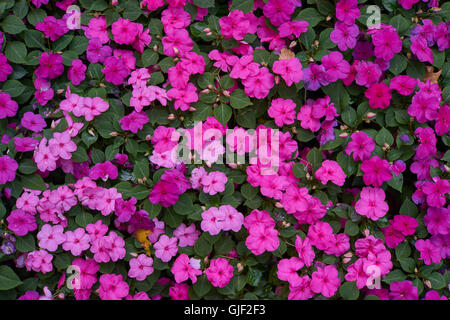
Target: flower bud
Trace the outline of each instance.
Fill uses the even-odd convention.
[[[138,254],[134,252],[130,252],[130,255],[134,257],[137,257],[138,255]]]
[[[222,93],[224,96],[230,97],[230,93],[226,90],[223,90]]]
[[[206,28],[202,31],[205,33],[210,33],[211,32],[210,28]]]
[[[346,138],[350,135],[346,132],[343,132],[339,134],[339,137],[342,138]]]
[[[158,46],[156,44],[153,46],[153,49],[156,53],[158,50]]]
[[[278,75],[276,76],[275,77],[275,84],[277,84],[278,85],[280,81],[280,77]]]
[[[149,135],[146,135],[145,139],[148,141],[149,141],[153,138],[152,137],[149,133]]]
[[[371,119],[375,117],[376,115],[376,113],[370,112],[369,111],[366,115],[367,120],[368,119]]]
[[[238,272],[242,272],[244,268],[241,262],[240,261],[237,265],[237,268]]]
[[[188,110],[191,112],[196,111],[196,108],[195,108],[191,106],[191,108],[190,106]]]
[[[365,236],[366,237],[367,237],[371,234],[370,233],[369,229],[365,229],[363,233]]]
[[[275,204],[275,207],[280,208],[280,209],[283,208],[283,204],[282,206],[281,202],[277,201]]]
[[[290,49],[294,48],[297,44],[297,41],[292,41],[289,46]]]
[[[168,119],[169,120],[174,120],[175,119],[175,115],[173,114],[169,114]]]
[[[58,89],[57,92],[58,95],[63,93],[65,90],[66,89]]]
[[[179,119],[180,121],[184,121],[184,117],[182,116],[180,116]]]

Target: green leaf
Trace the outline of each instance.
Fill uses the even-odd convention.
[[[425,66],[425,64],[421,62],[412,60],[408,60],[408,67],[406,72],[408,76],[412,77],[413,78],[419,79],[422,81],[423,81],[426,73]]]
[[[204,297],[205,295],[209,293],[212,288],[212,286],[209,280],[207,280],[206,275],[203,275],[197,278],[197,282],[194,284],[193,285],[193,289],[196,295],[200,298]]]
[[[23,22],[18,16],[14,15],[9,15],[1,22],[1,26],[4,32],[11,34],[18,34],[23,31],[26,30],[25,24]]]
[[[23,253],[27,252],[31,252],[35,250],[36,248],[34,236],[30,233],[22,237],[17,237],[16,239],[15,246],[18,251]]]
[[[142,62],[144,67],[146,67],[157,64],[158,62],[159,57],[158,53],[154,51],[151,49],[145,49],[142,55]]]
[[[25,62],[25,58],[27,55],[27,50],[25,45],[21,42],[15,41],[11,41],[13,42],[8,42],[6,45],[5,51],[5,55],[9,61],[10,61],[14,63],[23,63]]]
[[[406,275],[400,270],[399,269],[395,269],[385,276],[382,281],[388,284],[395,282],[402,281],[406,279]]]
[[[380,146],[383,147],[386,142],[389,146],[393,144],[394,143],[394,139],[390,131],[383,127],[377,134],[375,138],[376,143]]]
[[[411,253],[411,249],[407,242],[402,242],[395,248],[395,252],[398,259],[409,257]]]
[[[302,179],[301,178],[306,178],[307,169],[306,165],[302,163],[295,163],[292,168],[295,177]]]
[[[229,237],[221,237],[214,245],[214,250],[216,254],[223,255],[227,254],[234,248],[235,244],[233,240]]]
[[[398,34],[401,35],[405,34],[409,27],[411,23],[407,20],[401,15],[397,15],[392,18],[391,19],[389,23],[391,25],[395,28]]]
[[[247,106],[253,105],[252,104],[252,103],[248,97],[249,96],[245,95],[244,91],[240,89],[237,89],[232,92],[230,96],[230,105],[235,109],[241,109]]]
[[[400,258],[398,259],[401,267],[404,271],[409,273],[413,273],[415,268],[415,261],[413,258],[409,258],[409,257],[407,258]]]
[[[194,246],[194,252],[201,257],[204,257],[208,255],[212,250],[212,245],[206,239],[206,235],[205,237],[203,233],[196,242]]]
[[[224,104],[220,104],[219,106],[214,109],[214,116],[221,124],[226,125],[227,123],[230,119],[232,115],[232,110],[229,106]]]
[[[43,191],[47,189],[47,188],[42,177],[36,174],[32,174],[34,175],[27,175],[23,176],[21,180],[23,184],[23,187],[28,189],[35,190],[41,190]]]
[[[133,171],[135,178],[139,179],[140,178],[149,178],[150,174],[149,169],[150,163],[149,165],[149,161],[147,158],[143,158],[135,162]]]
[[[193,0],[193,4],[201,8],[209,8],[214,7],[215,3],[215,1],[213,0]]]
[[[438,290],[443,288],[447,286],[446,280],[445,279],[443,275],[437,272],[433,272],[427,277],[426,277],[431,283],[432,289]]]
[[[320,14],[316,9],[312,8],[307,8],[302,10],[301,10],[297,16],[296,16],[295,20],[307,21],[309,24],[309,28],[315,27],[320,21],[324,20],[325,17]]]
[[[71,42],[72,41],[74,36],[69,34],[66,34],[61,37],[53,43],[54,47],[53,48],[54,51],[61,51],[67,47]]]
[[[315,138],[315,137],[314,133],[309,130],[306,130],[302,128],[298,127],[296,128],[297,132],[297,136],[296,134],[297,139],[301,142],[308,142]]]
[[[308,152],[307,157],[308,162],[312,165],[313,171],[316,171],[321,165],[323,157],[322,153],[317,148],[313,148]]]
[[[246,278],[247,283],[254,287],[258,287],[260,283],[263,276],[263,272],[261,270],[253,268],[250,267]]]
[[[4,265],[0,265],[0,290],[7,290],[12,289],[22,284],[22,282],[12,269],[8,266]]]
[[[239,10],[243,12],[244,13],[248,13],[252,11],[253,9],[254,4],[254,0],[232,0],[232,6],[231,4],[230,12],[234,10]]]
[[[340,286],[339,291],[339,292],[341,296],[344,300],[356,300],[359,296],[359,291],[354,281],[352,282],[346,282]]]
[[[345,226],[344,232],[350,236],[356,236],[359,232],[359,226],[354,222],[350,220],[347,220]]]
[[[390,62],[390,66],[389,70],[395,75],[399,75],[401,73],[406,69],[408,61],[407,58],[402,55],[398,54],[395,54],[393,58]]]
[[[43,50],[46,50],[44,39],[44,35],[40,31],[36,30],[26,30],[25,34],[24,35],[25,45],[26,43],[27,47],[34,48],[39,48]]]
[[[30,174],[34,173],[37,169],[37,167],[34,161],[30,159],[24,159],[19,165],[19,169],[18,167],[19,172],[23,173],[24,174]]]
[[[254,198],[257,194],[258,193],[258,189],[253,187],[248,183],[244,183],[246,184],[242,185],[241,190],[240,190],[243,197],[250,200]]]
[[[20,82],[16,80],[8,80],[3,84],[2,91],[9,93],[9,95],[13,98],[20,96],[24,91],[26,87]]]
[[[85,228],[87,225],[92,223],[93,221],[93,215],[87,212],[81,212],[75,216],[75,221],[80,227]]]
[[[357,115],[355,110],[351,107],[347,107],[341,115],[341,117],[344,123],[352,127],[356,125]]]
[[[332,28],[328,28],[326,29],[320,33],[319,40],[319,50],[324,50],[333,48],[337,45],[330,40],[330,35],[333,30]]]
[[[85,149],[79,146],[78,147],[76,151],[72,153],[72,160],[76,162],[84,162],[89,160],[88,156]]]
[[[174,210],[177,214],[182,215],[189,215],[193,210],[193,203],[192,199],[187,193],[180,195],[179,199],[173,207]]]
[[[393,178],[391,180],[387,181],[387,184],[394,189],[400,192],[402,192],[403,182],[403,175],[401,172],[400,174],[396,176],[397,175],[393,174]]]

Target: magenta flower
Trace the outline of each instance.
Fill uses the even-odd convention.
[[[63,226],[59,225],[52,226],[48,224],[44,224],[36,236],[39,241],[39,247],[47,250],[51,252],[56,251],[59,245],[65,242],[67,236],[64,234],[64,230]]]
[[[205,271],[207,278],[211,283],[215,287],[222,288],[226,286],[230,281],[233,276],[233,270],[234,270],[233,266],[229,264],[228,260],[221,258],[211,259],[209,267]]]
[[[149,257],[148,258],[145,254],[141,254],[136,258],[134,258],[129,261],[130,267],[130,268],[128,272],[128,276],[131,278],[136,278],[136,280],[141,281],[145,280],[148,276],[152,274],[154,270],[153,266],[153,259]]]
[[[380,188],[364,187],[360,194],[360,200],[357,201],[355,207],[356,212],[367,217],[372,220],[375,221],[384,216],[387,212],[389,208],[388,204],[385,201],[385,192]]]
[[[372,185],[376,187],[381,187],[384,181],[388,181],[392,179],[392,174],[389,169],[389,165],[388,161],[377,156],[373,156],[368,160],[363,160],[361,166],[361,170],[364,174],[363,176],[363,180],[366,185]]]
[[[162,235],[159,239],[154,245],[155,251],[155,256],[160,259],[162,260],[160,261],[166,262],[170,261],[176,254],[178,252],[178,248],[177,244],[178,240],[176,237],[170,238],[166,235]]]
[[[16,210],[12,210],[8,217],[6,219],[8,223],[8,228],[12,231],[19,236],[23,236],[37,229],[36,218],[31,214],[19,209],[14,209]]]
[[[340,281],[336,267],[332,265],[328,265],[323,268],[319,267],[318,266],[317,271],[313,272],[310,285],[311,290],[316,293],[320,293],[326,297],[332,297],[337,291],[340,285]]]
[[[180,283],[185,281],[190,278],[193,284],[197,282],[197,277],[202,274],[202,271],[192,265],[191,261],[187,255],[183,253],[178,256],[175,260],[171,269],[172,274],[174,274],[176,283]]]
[[[16,101],[12,100],[9,94],[4,92],[0,92],[0,119],[3,119],[7,117],[14,117],[16,114],[18,109],[18,105]]]
[[[317,179],[320,180],[323,185],[326,185],[328,181],[330,181],[339,186],[343,186],[345,182],[346,175],[342,169],[336,161],[329,160],[325,160],[322,164],[320,168],[314,174]]]
[[[21,125],[25,128],[34,132],[37,133],[41,132],[47,125],[43,117],[39,114],[35,114],[31,112],[25,112],[21,120]]]
[[[285,81],[287,86],[290,87],[294,83],[299,83],[302,79],[303,74],[302,71],[302,66],[300,62],[297,58],[291,58],[289,59],[284,59],[275,61],[273,65],[273,72],[280,75]]]
[[[390,291],[389,296],[391,300],[418,300],[417,287],[413,286],[412,282],[407,280],[399,282],[392,282],[390,285]]]
[[[3,185],[7,183],[7,182],[14,181],[16,175],[16,171],[18,168],[18,163],[12,158],[7,155],[4,155],[0,157],[0,185]]]
[[[99,279],[100,284],[99,291],[99,295],[102,300],[121,300],[128,295],[129,291],[129,285],[123,279],[122,275],[110,274],[102,274]]]

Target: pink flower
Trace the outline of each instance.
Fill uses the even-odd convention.
[[[133,111],[128,115],[123,117],[119,122],[121,125],[122,130],[128,130],[136,134],[138,133],[138,131],[142,130],[144,125],[149,122],[148,115],[144,112],[139,112]]]
[[[297,211],[303,211],[308,209],[308,205],[307,200],[311,197],[308,193],[308,189],[303,187],[299,188],[296,186],[291,186],[286,189],[286,191],[281,199],[281,203],[284,209],[289,213],[294,213]]]
[[[316,293],[320,293],[326,297],[332,297],[337,291],[340,285],[340,280],[338,276],[338,272],[335,266],[329,265],[322,268],[318,266],[317,271],[313,272],[311,281],[310,286],[311,290]]]
[[[241,229],[244,222],[244,218],[243,214],[238,211],[233,207],[230,205],[223,205],[218,209],[224,213],[224,219],[221,224],[221,229],[225,231],[227,231],[231,230],[235,232],[237,232]]]
[[[309,24],[307,21],[287,21],[289,22],[285,22],[278,27],[279,35],[279,36],[283,38],[289,37],[294,34],[297,38],[303,33],[307,32]]]
[[[437,151],[436,146],[437,140],[433,129],[429,127],[423,128],[419,127],[413,132],[419,139],[420,144],[416,149],[416,159],[426,159],[430,157],[435,155]]]
[[[53,42],[60,38],[63,35],[69,30],[66,25],[66,22],[62,19],[56,19],[55,17],[51,16],[47,16],[41,21],[36,23],[36,29],[43,32],[46,38],[48,38]]]
[[[120,17],[120,18],[111,25],[113,37],[115,42],[119,44],[131,44],[134,42],[139,31],[137,23],[132,22],[128,19],[124,19]]]
[[[65,242],[66,238],[63,226],[59,225],[52,226],[48,224],[44,224],[36,236],[39,241],[39,247],[47,250],[51,252],[56,251],[59,245]]]
[[[122,275],[110,274],[102,274],[99,279],[100,285],[99,290],[99,295],[102,300],[121,300],[128,295],[129,291],[129,286],[123,279]]]
[[[6,219],[8,223],[8,228],[12,231],[19,236],[24,236],[30,232],[36,230],[37,228],[36,220],[33,215],[24,211],[19,209],[14,209],[16,210],[12,210],[8,217]]]
[[[439,208],[444,206],[446,202],[446,194],[450,194],[450,182],[446,179],[441,179],[438,177],[433,177],[433,182],[425,182],[422,188],[423,191],[426,196],[427,203],[429,206]]]
[[[104,64],[105,64],[105,68],[101,70],[105,76],[105,80],[115,85],[120,85],[124,83],[125,79],[129,74],[129,69],[125,64],[122,59],[111,56],[111,57],[106,58]]]
[[[381,76],[382,72],[377,64],[370,62],[365,61],[361,61],[355,65],[356,71],[356,78],[355,76],[356,83],[360,86],[364,86],[369,87],[378,82]]]
[[[438,116],[439,100],[437,96],[427,94],[423,92],[419,91],[413,96],[411,104],[408,109],[408,114],[416,118],[419,123],[424,123],[427,121],[431,121],[435,120]]]
[[[301,279],[294,284],[289,283],[289,289],[290,291],[288,296],[288,300],[307,300],[313,297],[314,293],[310,290],[310,285],[311,280],[307,275],[299,278]]]
[[[369,159],[370,156],[375,147],[375,142],[373,138],[369,137],[366,133],[360,131],[352,134],[351,137],[352,140],[349,142],[344,152],[349,155],[353,153],[353,159],[356,161]]]
[[[72,141],[69,133],[66,131],[62,133],[54,132],[53,137],[49,142],[49,149],[51,153],[54,157],[59,157],[63,159],[71,159],[72,155],[70,154],[76,150],[78,150],[76,144]]]
[[[431,240],[427,239],[428,240],[418,239],[415,244],[415,248],[420,252],[420,256],[419,260],[423,260],[425,265],[431,265],[431,263],[439,264],[441,261],[441,252],[440,248],[435,245]]]
[[[417,79],[412,78],[406,75],[399,75],[393,78],[392,77],[389,87],[392,90],[396,90],[400,94],[406,96],[410,95],[412,94],[417,83]]]
[[[334,82],[340,79],[346,79],[350,72],[350,66],[348,62],[344,59],[343,54],[338,51],[334,51],[322,57],[321,63],[325,70],[325,77],[328,82]]]
[[[437,136],[441,136],[450,132],[450,107],[446,105],[442,105],[438,113],[435,125],[435,129]]]
[[[207,278],[211,283],[215,287],[222,288],[226,286],[230,281],[233,276],[233,270],[234,270],[233,266],[229,264],[228,260],[221,258],[211,259],[209,267],[205,271]]]
[[[130,267],[130,268],[128,272],[128,276],[131,278],[136,278],[136,280],[141,281],[145,280],[148,276],[152,274],[154,270],[153,266],[153,259],[149,257],[148,258],[145,254],[141,254],[136,258],[134,258],[129,261]]]
[[[303,241],[302,238],[298,235],[296,236],[295,247],[296,249],[300,259],[307,267],[311,266],[312,263],[315,257],[315,254],[310,241],[308,237],[306,237]]]
[[[90,39],[95,39],[99,40],[101,44],[105,44],[106,43],[110,40],[108,34],[106,19],[104,16],[101,16],[97,18],[93,18],[89,20],[88,27],[85,33],[86,33],[86,37]]]
[[[355,207],[356,212],[367,217],[372,220],[375,221],[384,216],[387,212],[389,208],[388,204],[385,201],[385,192],[380,188],[364,187],[360,194],[360,200],[357,201]]]
[[[212,207],[202,213],[202,216],[201,229],[208,232],[212,235],[217,235],[222,229],[222,225],[225,220],[225,211],[218,209],[220,208],[214,207]]]
[[[21,125],[25,128],[30,130],[36,133],[41,132],[47,125],[43,117],[39,114],[35,114],[31,112],[25,112],[21,120]]]
[[[376,187],[381,187],[384,181],[388,181],[392,179],[392,175],[389,169],[389,164],[387,160],[379,158],[378,156],[374,156],[368,160],[363,160],[361,166],[361,170],[364,174],[363,176],[363,180],[366,185],[372,185]]]
[[[287,281],[291,284],[295,285],[296,283],[301,282],[300,275],[296,272],[302,268],[303,268],[304,264],[299,258],[295,257],[292,257],[288,259],[281,259],[278,264],[277,268],[278,269],[277,274],[277,275],[280,280]]]
[[[336,7],[336,18],[340,21],[344,22],[345,24],[350,25],[354,24],[356,19],[360,17],[360,11],[357,6],[357,0],[341,0],[337,2]]]
[[[415,233],[416,229],[419,225],[417,220],[414,218],[407,215],[395,215],[393,221],[391,221],[393,228],[397,230],[403,234],[405,236],[413,235]]]
[[[188,285],[184,283],[180,284],[177,283],[173,285],[175,286],[170,287],[169,290],[169,296],[174,300],[189,300],[189,292],[188,294],[189,287]]]
[[[46,273],[53,271],[53,266],[51,262],[53,258],[53,256],[46,251],[42,249],[38,250],[36,250],[29,253],[26,258],[25,263],[26,269],[29,271],[34,270],[32,271]]]
[[[87,69],[86,65],[84,65],[80,59],[76,59],[72,61],[72,65],[68,72],[68,79],[75,85],[79,85],[85,78],[85,73]]]
[[[4,185],[8,182],[14,181],[18,167],[18,163],[14,159],[7,155],[4,155],[0,157],[0,185]]]
[[[179,194],[177,185],[171,182],[161,180],[156,183],[153,188],[149,196],[149,200],[154,204],[160,203],[163,207],[168,207],[174,204],[178,201]]]
[[[433,63],[434,61],[433,54],[432,50],[428,47],[427,40],[420,36],[413,39],[410,47],[411,51],[415,54],[418,60],[422,62],[426,62]]]
[[[196,268],[192,265],[190,260],[188,256],[183,253],[178,256],[174,262],[171,271],[174,274],[176,283],[180,283],[186,281],[187,279],[191,279],[192,283],[196,283],[197,280],[197,276],[201,275],[202,271]]]
[[[391,60],[394,56],[394,54],[399,53],[402,49],[402,41],[399,36],[395,31],[388,29],[382,29],[372,34],[372,41],[375,47],[374,49],[374,53],[377,58],[381,58],[386,61]]]
[[[321,125],[319,120],[313,117],[313,107],[309,105],[305,105],[300,108],[299,114],[298,112],[297,116],[297,120],[301,121],[300,126],[304,129],[308,129],[312,131],[313,132],[315,132],[319,130]]]
[[[176,29],[166,34],[162,39],[163,48],[164,54],[171,57],[180,56],[182,57],[192,50],[193,46],[193,40],[189,37],[189,33],[184,29]]]
[[[338,115],[338,114],[334,105],[331,101],[329,96],[325,96],[324,98],[320,98],[315,101],[312,107],[312,114],[313,118],[318,119],[319,119],[325,116],[325,120],[330,121],[335,119]]]
[[[39,143],[39,141],[33,138],[25,137],[27,138],[14,137],[14,145],[17,151],[20,152],[26,152],[35,150],[35,149]]]
[[[275,228],[266,227],[262,225],[256,225],[254,226],[250,226],[249,235],[246,239],[245,243],[247,247],[253,254],[258,255],[262,254],[263,252],[267,251],[271,252],[276,250],[279,246],[278,232]]]
[[[342,169],[336,161],[329,160],[325,160],[322,164],[320,168],[315,172],[315,177],[320,180],[323,185],[326,185],[328,181],[330,181],[337,185],[343,186],[345,182],[346,175]]]
[[[35,72],[39,77],[53,79],[58,77],[64,72],[63,59],[61,55],[57,53],[52,53],[42,52],[40,57],[39,66],[35,71]]]
[[[175,100],[174,106],[175,110],[181,109],[183,111],[189,110],[190,104],[198,101],[198,95],[196,91],[196,87],[191,83],[188,83],[186,87],[182,89],[174,88],[170,89],[167,93],[167,97],[168,97]]]
[[[266,98],[270,90],[274,85],[274,77],[269,71],[266,67],[261,67],[257,73],[253,74],[244,80],[242,82],[244,86],[245,93],[250,97],[254,97],[260,99]]]
[[[14,117],[16,114],[18,109],[18,105],[16,101],[12,100],[9,94],[4,92],[0,92],[0,119],[3,119],[7,117]]]
[[[171,260],[173,256],[175,256],[178,251],[178,247],[177,244],[178,240],[176,237],[170,238],[166,235],[162,235],[159,239],[154,245],[155,251],[155,256],[159,258],[162,262],[167,262]]]
[[[116,166],[109,161],[107,161],[103,163],[98,163],[96,164],[90,169],[89,176],[91,179],[96,180],[100,178],[105,181],[109,179],[113,180],[117,179],[118,175],[118,170]]]
[[[427,213],[424,217],[424,221],[426,226],[429,233],[433,235],[448,235],[450,228],[450,208],[439,208],[431,207],[427,209]]]
[[[399,282],[392,282],[390,285],[390,291],[389,296],[391,300],[418,300],[417,287],[413,286],[412,282],[407,280]]]
[[[370,107],[376,109],[378,108],[383,109],[387,108],[389,106],[392,96],[391,91],[387,85],[383,82],[379,83],[376,83],[369,87],[370,88],[365,91],[365,97],[368,98]]]
[[[225,174],[225,173],[218,171],[214,171],[209,173],[201,179],[201,183],[203,187],[203,192],[212,195],[222,192],[225,190],[225,184],[226,184],[228,180]]]
[[[290,99],[286,99],[278,98],[273,100],[272,101],[270,107],[268,110],[268,115],[272,118],[274,118],[277,126],[281,127],[285,124],[288,125],[294,123],[295,116],[295,112],[296,104]]]
[[[344,23],[340,22],[336,22],[334,29],[330,34],[330,40],[338,46],[339,50],[344,51],[355,48],[357,41],[357,37],[359,34],[359,29],[356,24],[348,25]]]
[[[65,251],[70,251],[72,255],[77,256],[81,255],[82,252],[90,248],[90,238],[83,228],[78,228],[73,231],[68,231],[64,234],[66,238],[62,246]]]
[[[0,54],[0,82],[3,82],[7,80],[8,75],[12,73],[13,71],[13,70],[12,66],[8,64],[8,60],[1,52]]]
[[[302,66],[300,62],[297,58],[291,58],[289,59],[284,59],[275,61],[273,65],[273,72],[280,75],[285,81],[287,86],[290,87],[294,83],[299,83],[302,79]]]
[[[136,198],[132,197],[128,200],[127,201],[120,198],[115,200],[115,213],[117,216],[117,221],[122,223],[127,222],[131,219],[131,217],[136,211],[136,206],[135,206],[137,202]]]
[[[295,2],[290,0],[286,1],[278,0],[270,0],[264,5],[263,10],[264,16],[267,17],[274,26],[279,26],[285,22],[290,21],[291,15],[294,11],[296,7]]]
[[[177,227],[173,232],[173,234],[179,241],[178,246],[181,247],[193,246],[199,237],[200,235],[200,231],[196,230],[195,224],[192,223],[191,225],[187,226],[183,223]]]
[[[80,267],[80,277],[79,281],[80,289],[91,289],[93,285],[98,281],[96,275],[99,270],[100,266],[92,259],[77,258],[72,261],[72,265]],[[72,285],[75,287],[76,283]]]

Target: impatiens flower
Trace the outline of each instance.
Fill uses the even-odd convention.
[[[375,148],[375,142],[373,138],[369,137],[366,133],[360,131],[352,134],[351,137],[352,140],[349,142],[344,152],[349,155],[353,153],[353,159],[356,161],[369,159],[372,152]]]
[[[70,251],[73,256],[78,256],[85,250],[89,249],[90,245],[90,238],[83,228],[78,228],[73,231],[67,231],[65,234],[65,240],[62,246],[65,251]]]
[[[429,157],[434,155],[437,151],[436,146],[437,140],[435,135],[433,129],[429,127],[423,128],[419,127],[413,132],[419,139],[419,145],[416,149],[416,159],[425,159]]]
[[[419,123],[425,123],[426,121],[430,121],[435,120],[438,116],[439,100],[436,96],[432,95],[425,94],[422,92],[417,92],[412,99],[412,102],[408,109],[408,114],[416,118]]]
[[[345,24],[350,25],[354,24],[355,20],[360,17],[360,12],[357,6],[357,0],[341,0],[336,3],[336,18],[340,21],[344,22]]]
[[[200,235],[200,231],[196,230],[196,226],[192,223],[191,225],[187,226],[183,223],[182,223],[173,231],[173,235],[179,240],[178,245],[180,247],[193,246],[196,242]]]
[[[226,176],[223,172],[218,171],[214,171],[207,174],[206,176],[202,177],[201,182],[200,182],[203,187],[203,192],[213,195],[224,191],[225,189],[225,185],[228,180]]]
[[[194,267],[191,263],[191,259],[187,255],[183,253],[178,256],[174,262],[171,271],[174,274],[176,283],[180,283],[190,279],[193,283],[197,283],[197,277],[202,274],[202,271]]]
[[[132,132],[136,134],[140,130],[142,130],[144,125],[149,122],[148,115],[144,112],[139,112],[133,111],[128,115],[123,117],[119,122],[120,123],[123,130],[127,130]]]
[[[359,33],[359,29],[356,24],[348,25],[344,23],[340,22],[336,22],[334,29],[330,34],[330,40],[338,46],[339,50],[344,51],[348,49],[353,49],[356,45],[357,41],[356,40]]]
[[[177,244],[178,240],[176,237],[170,238],[166,235],[162,235],[159,239],[154,245],[155,251],[155,256],[160,259],[164,262],[167,262],[171,260],[173,256],[175,256],[178,250],[178,248]]]
[[[415,248],[420,252],[420,256],[419,260],[423,260],[425,265],[431,265],[431,263],[439,264],[441,261],[441,257],[440,248],[435,245],[431,240],[427,239],[428,240],[418,239],[415,244]]]
[[[322,57],[321,63],[325,70],[325,76],[326,80],[331,83],[335,82],[339,79],[346,79],[350,72],[350,66],[348,62],[344,58],[341,52],[337,51],[334,51]]]
[[[433,182],[425,182],[423,185],[422,190],[426,197],[427,203],[429,206],[439,208],[444,206],[446,202],[446,197],[450,192],[450,182],[446,179],[442,179],[438,177],[433,177]]]
[[[129,261],[130,267],[129,271],[128,272],[128,276],[132,278],[136,278],[136,280],[141,281],[145,280],[148,276],[152,274],[154,270],[153,266],[153,259],[149,257],[148,258],[145,254],[141,254],[136,258],[134,258]]]
[[[119,44],[130,44],[134,42],[137,35],[139,31],[138,28],[138,24],[130,21],[121,17],[111,25],[113,37],[115,42]]]
[[[70,154],[75,151],[77,148],[76,144],[72,141],[69,133],[66,131],[62,133],[54,132],[53,137],[49,141],[49,149],[51,153],[54,157],[59,157],[63,159],[71,159],[72,155]]]
[[[303,70],[303,79],[305,83],[305,89],[313,91],[315,91],[321,87],[321,86],[325,86],[329,84],[329,82],[327,78],[324,66],[316,64],[317,63],[311,63],[308,67]]]
[[[382,73],[378,65],[369,61],[370,62],[361,61],[355,65],[356,71],[355,82],[360,86],[364,86],[369,87],[378,82],[380,78]]]
[[[32,231],[36,230],[37,226],[35,217],[31,214],[19,209],[14,209],[16,210],[12,210],[8,217],[6,219],[8,223],[8,228],[12,231],[19,236],[23,236]]]
[[[189,294],[188,289],[189,291],[189,287],[187,284],[183,283],[179,284],[177,283],[170,287],[169,290],[169,296],[174,300],[189,300]]]
[[[345,182],[346,175],[342,169],[336,161],[329,160],[325,160],[322,164],[320,168],[315,172],[315,177],[320,180],[323,185],[326,185],[328,181],[330,181],[337,185],[343,186]]]
[[[450,208],[439,208],[431,207],[427,209],[427,213],[424,217],[424,222],[426,226],[429,233],[433,235],[447,235],[450,230]]]
[[[99,279],[100,285],[99,290],[98,288],[99,295],[102,300],[121,300],[127,296],[129,292],[129,285],[123,279],[122,275],[112,274],[102,274]]]
[[[296,105],[291,99],[287,99],[277,98],[271,102],[270,108],[268,110],[268,115],[275,119],[276,124],[281,127],[285,124],[289,125],[290,124],[294,123]]]
[[[392,174],[389,169],[389,165],[388,161],[377,156],[374,156],[368,160],[363,160],[361,166],[361,170],[364,174],[363,176],[363,180],[366,185],[372,185],[376,187],[381,187],[384,181],[388,181],[392,179]]]
[[[41,132],[47,125],[43,117],[39,114],[35,114],[31,112],[25,112],[21,120],[21,124],[23,127],[36,133]]]
[[[413,92],[417,84],[417,80],[406,75],[399,75],[393,78],[392,77],[389,87],[391,90],[395,90],[400,94],[406,96],[411,95]]]
[[[86,36],[90,39],[95,39],[99,40],[101,44],[105,44],[106,43],[110,40],[108,34],[106,19],[104,16],[100,16],[97,18],[93,18],[89,20],[88,27],[86,31]]]
[[[288,59],[283,59],[275,61],[273,65],[273,72],[280,75],[285,81],[287,86],[290,87],[294,83],[299,83],[302,79],[302,66],[299,60],[296,57]]]
[[[405,236],[413,235],[415,233],[416,229],[419,225],[416,219],[410,216],[406,215],[395,215],[393,220],[392,223],[393,228],[399,231]]]
[[[391,60],[395,54],[400,52],[402,48],[402,42],[397,32],[389,29],[382,29],[375,32],[372,36],[372,41],[374,45],[374,53],[376,57],[381,58],[387,61]]]
[[[85,73],[87,69],[86,65],[84,65],[80,59],[76,59],[72,61],[72,65],[68,72],[68,79],[75,85],[79,85],[85,78]]]
[[[14,117],[16,114],[18,109],[18,105],[16,101],[12,100],[9,94],[4,92],[0,92],[0,119],[3,119],[7,117]]]
[[[221,258],[211,259],[209,267],[205,271],[207,279],[209,280],[214,287],[222,288],[226,286],[230,281],[233,276],[233,270],[234,270],[233,266],[229,264],[228,260]]]
[[[355,207],[356,212],[367,217],[372,220],[375,221],[384,216],[387,212],[389,208],[388,204],[385,201],[385,193],[382,189],[378,188],[364,187],[360,194],[360,200],[357,201]]]
[[[434,61],[433,54],[432,50],[428,47],[427,40],[420,36],[413,39],[412,39],[410,48],[412,52],[416,55],[418,60],[422,62],[426,62],[433,63]]]
[[[64,72],[63,59],[61,55],[57,53],[52,53],[42,52],[40,57],[39,66],[35,71],[35,72],[39,77],[53,79],[58,77]]]
[[[149,196],[149,200],[154,204],[160,203],[163,207],[168,207],[174,204],[178,201],[179,194],[178,187],[174,183],[166,181],[161,180],[156,183],[153,188]]]
[[[118,170],[116,166],[109,161],[107,161],[103,163],[98,163],[96,164],[90,169],[89,176],[91,179],[96,180],[100,178],[104,180],[105,181],[109,179],[113,180],[117,179],[118,175]]]
[[[66,238],[63,226],[59,225],[52,226],[48,224],[44,224],[36,236],[39,241],[39,247],[47,250],[51,252],[56,251],[59,245],[65,242]]]
[[[33,151],[39,143],[39,141],[35,139],[26,137],[27,138],[14,137],[14,145],[16,149],[18,152],[22,152]]]
[[[246,79],[242,81],[244,88],[246,94],[250,97],[254,97],[260,99],[267,97],[267,96],[274,85],[274,77],[272,73],[270,73],[266,66],[258,69],[257,73],[253,74]]]
[[[309,105],[305,105],[300,108],[299,114],[298,112],[297,116],[297,120],[301,121],[300,126],[304,129],[308,129],[314,132],[318,131],[320,128],[320,122],[318,119],[314,118],[312,114],[313,110],[313,107]]]
[[[207,231],[208,232],[212,235],[217,235],[222,229],[222,225],[225,220],[225,211],[218,209],[220,208],[214,207],[212,207],[202,213],[202,218],[201,227],[203,231]]]
[[[281,280],[289,282],[291,284],[295,284],[301,281],[300,277],[297,271],[303,268],[304,264],[299,258],[295,257],[292,257],[288,259],[283,259],[279,261],[277,268],[278,269],[277,274],[278,278]]]
[[[117,221],[122,222],[128,222],[131,218],[131,217],[136,211],[136,206],[135,206],[137,202],[136,198],[132,197],[128,200],[124,200],[120,198],[115,200],[115,213],[117,216]]]
[[[9,156],[8,155],[4,155],[0,157],[0,185],[3,185],[7,183],[7,182],[14,181],[14,180],[16,176],[16,171],[19,167],[17,162]]]
[[[270,252],[274,251],[279,247],[279,243],[278,232],[276,229],[270,227],[266,227],[262,225],[256,225],[250,227],[249,231],[249,235],[246,239],[245,243],[247,247],[253,254],[258,255],[262,254],[265,250]]]
[[[338,272],[335,266],[329,265],[322,268],[318,266],[317,271],[313,272],[310,285],[311,290],[316,293],[320,293],[326,297],[332,297],[337,291],[340,285],[340,280],[338,276]]]
[[[29,253],[26,258],[25,262],[25,266],[27,270],[28,271],[32,271],[46,273],[51,272],[53,269],[52,261],[54,257],[45,250],[41,249],[40,250],[36,250]]]
[[[370,107],[376,109],[378,108],[383,109],[387,108],[389,106],[392,96],[391,91],[388,87],[384,82],[380,82],[382,83],[377,83],[371,86],[366,90],[365,95],[367,99],[368,97]]]
[[[309,24],[307,21],[289,21],[282,24],[278,27],[279,35],[280,37],[284,38],[293,35],[298,38],[301,34],[307,32]]]
[[[279,26],[285,22],[290,20],[290,16],[294,11],[296,7],[294,1],[290,0],[286,1],[278,0],[270,0],[264,5],[263,10],[264,16],[267,17],[274,26]]]
[[[0,82],[2,82],[6,81],[7,78],[9,74],[11,74],[13,71],[12,65],[8,64],[8,60],[1,52],[0,54]]]
[[[418,298],[417,287],[413,286],[412,282],[408,280],[407,280],[399,282],[395,281],[390,284],[390,291],[389,296],[391,300],[418,300]]]
[[[175,100],[174,106],[175,110],[182,109],[180,110],[185,111],[189,109],[191,103],[197,102],[198,100],[198,95],[196,91],[196,87],[191,83],[188,83],[186,87],[182,89],[174,88],[170,89],[167,93],[167,97],[168,97]]]
[[[120,85],[124,83],[125,79],[129,74],[129,70],[125,64],[122,59],[119,59],[115,57],[107,57],[104,62],[105,68],[101,70],[105,76],[105,80],[115,85]]]

